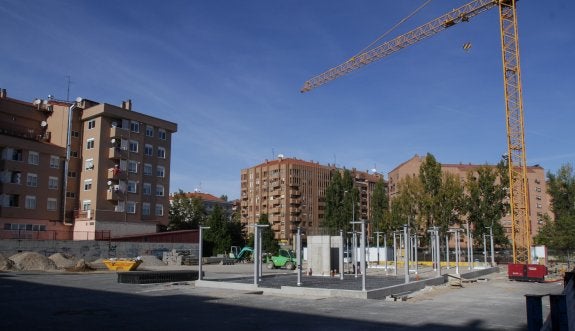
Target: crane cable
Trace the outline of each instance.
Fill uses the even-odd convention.
[[[381,35],[375,40],[356,54],[349,59],[352,60],[357,56],[363,53],[367,50],[371,48],[373,45],[393,31],[412,17],[429,4],[432,0],[427,0],[427,1],[417,8],[410,14],[406,17],[401,20],[397,23],[391,28],[387,31]]]

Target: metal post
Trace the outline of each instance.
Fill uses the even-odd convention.
[[[527,331],[540,331],[543,324],[542,309],[542,295],[532,295],[529,294],[525,295],[526,299],[527,317]]]
[[[385,267],[386,273],[388,268],[388,263],[387,240],[387,234],[384,234],[384,251],[385,255],[384,256],[385,263]]]
[[[450,267],[449,252],[449,236],[450,235],[446,234],[445,239],[446,239],[445,243],[446,247],[446,267],[449,271]]]
[[[440,247],[440,243],[439,228],[436,228],[436,249],[438,269],[438,275],[441,275],[441,266]]]
[[[341,240],[340,247],[339,262],[339,266],[340,280],[343,280],[344,278],[344,241],[343,230],[340,230],[340,236]]]
[[[198,267],[198,280],[202,281],[202,266],[203,248],[203,230],[206,229],[210,229],[210,227],[199,226],[199,238]]]
[[[483,248],[484,262],[485,268],[487,265],[487,255],[486,238],[486,234],[483,234]]]
[[[409,229],[407,224],[405,224],[404,227],[404,264],[405,262],[404,269],[405,274],[404,277],[405,283],[409,283]]]
[[[302,267],[301,248],[301,227],[299,226],[298,225],[297,230],[296,244],[297,264],[297,270],[298,268],[297,277],[297,286],[301,286]]]
[[[397,275],[397,254],[396,233],[394,230],[393,235],[393,246],[394,268],[394,275],[398,276]]]
[[[460,238],[459,231],[456,230],[455,234],[456,242],[456,248],[455,246],[456,252],[456,257],[455,255],[456,261],[456,274],[459,274],[459,270],[460,254]]]
[[[413,235],[414,241],[414,251],[415,269],[415,274],[418,274],[418,253],[417,255],[418,249],[418,238],[416,234]]]
[[[474,268],[474,257],[473,238],[473,232],[469,227],[469,242],[470,256],[471,270],[475,269]]]
[[[361,220],[361,233],[360,250],[361,248],[360,257],[360,261],[362,276],[362,291],[366,291],[366,274],[367,268],[366,270],[365,251],[365,239],[366,235],[365,230],[365,220]]]
[[[254,228],[254,248],[253,252],[254,268],[254,285],[257,286],[258,284],[258,260],[260,260],[259,252],[258,247],[258,236],[259,228],[255,223]]]
[[[494,253],[494,245],[493,230],[493,226],[491,226],[490,229],[490,240],[491,258],[491,266],[493,267],[495,266]]]
[[[357,239],[355,231],[353,231],[352,236],[352,243],[353,247],[352,252],[352,259],[354,271],[354,277],[357,278],[358,276],[357,256]],[[353,223],[355,224],[355,220]]]

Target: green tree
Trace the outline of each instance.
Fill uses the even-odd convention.
[[[205,221],[207,215],[202,201],[199,197],[190,198],[180,189],[178,193],[174,194],[172,202],[169,211],[169,222],[167,230],[170,231],[193,229],[197,229],[199,224]]]
[[[440,212],[437,207],[442,184],[442,175],[441,164],[437,162],[435,158],[432,154],[428,153],[422,163],[419,170],[419,178],[422,184],[421,202],[422,206],[421,211],[426,219],[423,231],[427,232],[427,228],[436,225],[437,214]]]
[[[474,237],[477,243],[482,242],[482,235],[490,233],[488,227],[493,227],[494,242],[499,245],[506,246],[510,243],[504,233],[503,228],[499,221],[506,214],[506,206],[504,201],[506,197],[506,188],[498,183],[498,171],[492,167],[486,166],[481,166],[474,172],[472,171],[468,172],[465,186],[467,193],[464,204],[464,209],[470,224],[474,229]]]
[[[459,177],[450,173],[444,173],[442,179],[441,187],[436,197],[435,220],[435,225],[439,227],[441,232],[444,233],[453,225],[459,223],[459,218],[463,211],[464,189]]]
[[[260,228],[262,241],[262,251],[267,253],[274,254],[278,253],[279,247],[278,242],[275,238],[274,232],[269,222],[269,218],[267,214],[261,214],[258,223],[260,225],[269,225],[266,227]]]
[[[567,164],[562,166],[558,171],[557,174],[547,173],[548,183],[548,192],[551,196],[552,210],[555,216],[554,222],[547,214],[543,217],[544,224],[535,238],[535,243],[545,245],[550,248],[562,251],[566,253],[575,250],[575,177],[572,166]]]
[[[382,178],[376,182],[372,196],[371,201],[371,215],[372,229],[375,231],[386,231],[389,227],[389,200],[387,190],[385,186],[383,178]]]
[[[232,238],[229,231],[229,225],[225,214],[220,206],[216,205],[207,220],[207,226],[210,228],[205,231],[206,253],[214,255],[217,254],[223,254],[229,251],[232,244]]]
[[[353,179],[349,170],[344,170],[343,177],[339,171],[333,171],[330,183],[326,189],[326,198],[325,217],[321,226],[334,232],[342,229],[347,232],[351,227],[350,223],[354,217],[353,212],[355,212],[355,218],[357,221],[359,212],[358,208],[353,208],[359,202],[359,190],[353,186]]]
[[[420,233],[421,232],[423,221],[422,215],[418,211],[422,209],[421,198],[423,191],[422,183],[417,177],[407,176],[398,181],[398,190],[399,192],[391,201],[390,219],[388,231],[392,231],[400,228],[404,224],[410,223],[410,227],[417,229]]]

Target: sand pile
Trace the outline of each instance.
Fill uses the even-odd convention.
[[[88,264],[87,264],[84,259],[80,259],[73,267],[66,268],[66,271],[73,272],[87,272],[97,270]]]
[[[91,267],[95,269],[107,269],[106,265],[103,262],[104,259],[102,258],[100,258],[96,260],[89,263],[87,264]]]
[[[8,271],[13,270],[14,266],[14,262],[11,260],[5,257],[4,255],[0,254],[0,271]]]
[[[56,253],[49,257],[49,259],[53,261],[56,265],[58,269],[62,269],[71,268],[75,266],[78,261],[77,260],[74,256],[68,254]]]
[[[48,258],[42,255],[35,252],[24,252],[13,255],[9,258],[14,262],[16,270],[20,270],[29,271],[33,270],[36,271],[47,271],[56,270],[57,268],[56,264]]]
[[[143,262],[142,263],[140,266],[142,267],[155,266],[166,266],[166,264],[155,256],[153,255],[143,255],[145,256],[140,256]]]

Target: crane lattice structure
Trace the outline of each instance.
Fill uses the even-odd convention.
[[[501,44],[503,67],[504,88],[507,135],[507,154],[509,181],[509,196],[511,209],[513,256],[514,263],[523,264],[530,264],[531,228],[527,187],[527,178],[525,148],[523,103],[521,77],[517,20],[516,0],[475,0],[391,40],[358,54],[347,61],[320,74],[306,81],[301,89],[302,93],[307,92],[369,64],[434,35],[459,23],[469,21],[469,19],[495,7],[499,9]]]

